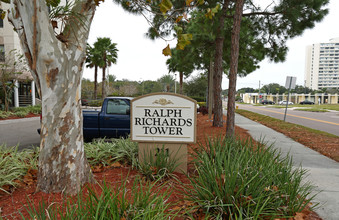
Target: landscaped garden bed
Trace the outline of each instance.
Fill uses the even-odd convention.
[[[137,148],[136,143],[125,140],[117,140],[110,143],[101,141],[86,144],[85,148],[96,182],[83,187],[83,191],[77,196],[70,197],[61,193],[51,193],[35,192],[36,186],[36,151],[26,152],[32,155],[29,159],[19,155],[27,165],[16,171],[21,174],[14,182],[15,187],[7,183],[0,187],[10,193],[2,192],[0,196],[0,209],[1,217],[5,219],[58,219],[62,216],[66,219],[74,219],[80,216],[84,219],[139,219],[243,219],[252,217],[256,219],[281,219],[285,218],[304,219],[319,219],[316,214],[308,209],[311,204],[309,199],[312,186],[302,183],[304,173],[302,169],[292,169],[289,158],[281,158],[277,152],[251,140],[246,131],[236,127],[237,140],[223,139],[226,129],[213,127],[207,116],[198,115],[197,137],[198,143],[189,145],[189,167],[187,175],[171,172],[170,167],[163,156],[158,157],[163,159],[162,163],[149,164],[149,175],[144,175],[137,160]],[[6,158],[14,158],[14,154],[22,152],[7,152],[1,155],[1,163],[5,164]],[[13,163],[20,163],[16,158]]]

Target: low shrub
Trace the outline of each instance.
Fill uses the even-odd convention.
[[[28,115],[28,112],[26,111],[18,111],[14,113],[15,116],[23,118],[24,117]]]
[[[16,108],[12,108],[11,111],[15,113],[20,112],[24,112],[28,114],[29,112],[29,111],[28,107],[14,107]]]
[[[19,107],[13,108],[9,111],[8,112],[2,111],[0,111],[0,118],[3,119],[13,116],[20,117],[24,117],[28,115],[30,113],[37,114],[41,114],[41,106],[39,105],[35,105],[37,106],[33,106]]]
[[[193,96],[191,96],[189,97],[197,101],[198,102],[205,102],[205,97]]]
[[[197,112],[199,112],[203,114],[204,115],[208,114],[208,108],[204,106],[202,106],[198,108]]]
[[[34,106],[30,106],[26,107],[29,113],[37,114],[41,114],[41,105],[36,105]]]
[[[206,107],[206,102],[197,102],[197,103],[199,106],[200,107]]]
[[[0,119],[3,119],[13,116],[13,113],[12,112],[0,111]]]
[[[103,103],[103,100],[92,100],[90,101],[89,101],[88,105],[94,107],[101,107]]]

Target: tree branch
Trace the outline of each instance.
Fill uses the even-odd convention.
[[[244,13],[243,16],[247,16],[258,15],[266,15],[264,16],[269,15],[275,15],[284,13],[282,12],[284,11],[270,12],[261,11],[263,12],[258,12]]]
[[[73,3],[75,4],[72,8],[71,13],[65,21],[63,32],[60,34],[64,40],[75,45],[85,48],[89,33],[89,29],[94,16],[95,12],[96,5],[94,0],[80,0]]]

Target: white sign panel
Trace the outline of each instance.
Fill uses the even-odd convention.
[[[194,143],[196,134],[196,101],[187,97],[175,94],[167,93],[154,93],[136,98],[131,101],[131,138],[133,141],[144,142],[163,142],[186,143]]]

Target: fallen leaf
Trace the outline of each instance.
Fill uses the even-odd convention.
[[[301,213],[296,213],[296,214],[293,219],[296,220],[303,220],[305,216],[305,214]]]

